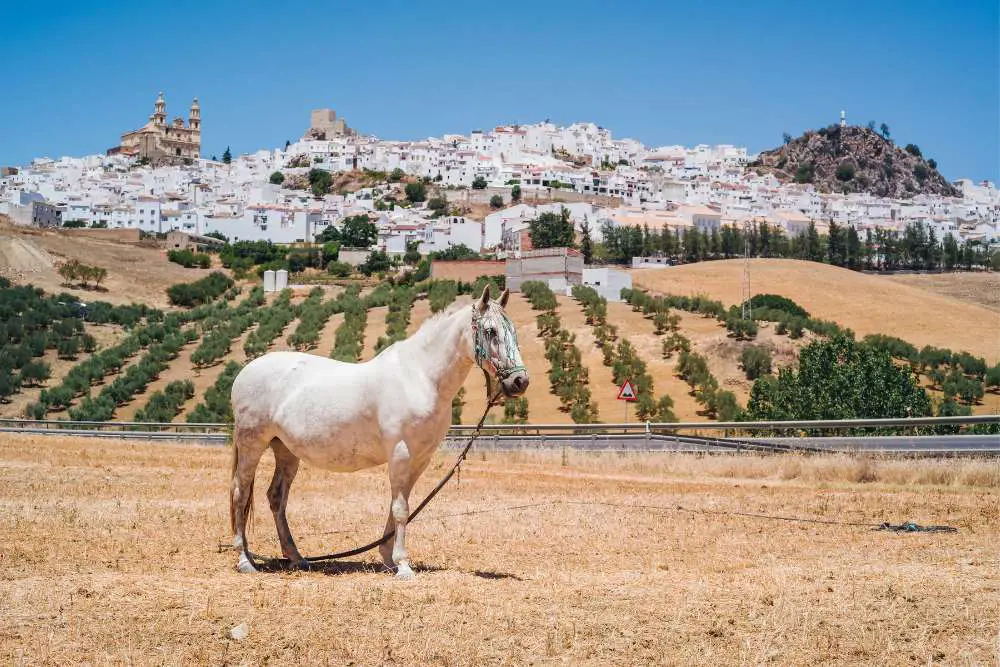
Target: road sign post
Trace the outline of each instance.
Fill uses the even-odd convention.
[[[617,399],[622,400],[625,404],[625,423],[628,424],[628,406],[630,402],[636,402],[638,399],[636,390],[630,379],[626,379],[620,387]]]

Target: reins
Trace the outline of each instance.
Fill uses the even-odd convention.
[[[493,406],[498,404],[502,391],[498,386],[495,393],[488,399],[484,411],[473,432],[450,469],[412,512],[408,516],[407,523],[412,522],[459,470],[474,442],[479,435],[485,422],[486,417]],[[374,549],[380,546],[395,536],[394,528],[380,538],[367,544],[343,551],[316,556],[304,557],[303,560],[309,563],[316,563],[337,560],[361,554]],[[256,569],[287,569],[292,563],[286,558],[266,558],[257,556],[244,549],[245,556]]]

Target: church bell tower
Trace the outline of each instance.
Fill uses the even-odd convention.
[[[200,105],[198,99],[195,97],[190,108],[189,119],[189,125],[190,129],[200,132],[200,124],[201,120],[200,115]]]
[[[155,102],[155,113],[152,115],[157,125],[166,125],[165,100],[162,92],[160,92]]]

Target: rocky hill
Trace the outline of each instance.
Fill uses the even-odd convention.
[[[904,150],[869,127],[833,125],[816,131],[808,131],[800,137],[788,140],[783,146],[762,153],[747,168],[761,174],[772,173],[783,182],[811,183],[821,192],[867,192],[883,197],[908,198],[920,194],[960,196],[959,192],[937,171],[935,162],[924,158],[916,145],[908,144]]]

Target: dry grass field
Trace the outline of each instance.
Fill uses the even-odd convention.
[[[774,259],[755,259],[750,262],[752,292],[780,294],[794,300],[816,317],[831,320],[852,329],[860,336],[875,333],[897,336],[919,347],[930,345],[968,351],[995,364],[1000,358],[1000,312],[934,289],[916,286],[920,281],[891,279],[862,274],[845,269],[812,262]],[[634,285],[664,293],[687,295],[703,294],[729,305],[740,303],[744,260],[722,260],[658,269],[632,270]],[[940,278],[946,285],[961,279]],[[988,284],[978,291],[987,295],[991,289]]]
[[[882,279],[975,304],[1000,312],[1000,272],[960,272],[958,273],[924,274],[899,274],[882,277]]]
[[[235,554],[217,546],[229,540],[226,499],[228,452],[223,448],[9,435],[0,445],[0,662],[17,665],[114,664],[429,664],[759,664],[794,665],[837,664],[986,665],[999,660],[1000,584],[1000,468],[996,461],[859,461],[841,457],[801,458],[664,455],[473,454],[461,474],[412,526],[408,543],[418,572],[416,580],[403,583],[380,571],[372,554],[309,573],[241,575],[234,571]],[[304,552],[315,553],[369,539],[385,521],[386,487],[383,470],[341,476],[304,467],[292,490],[289,517]],[[734,515],[734,511],[866,523],[909,521],[958,526],[956,534],[892,534],[858,526],[789,522]],[[277,551],[273,525],[263,497],[272,457],[266,456],[258,475],[259,494],[252,546],[266,554]],[[445,452],[414,491],[420,499],[449,463]],[[243,641],[231,639],[229,630],[244,623],[249,632]]]
[[[69,292],[84,301],[103,300],[117,305],[136,302],[163,309],[169,307],[165,289],[175,283],[193,281],[208,275],[212,270],[187,269],[168,261],[165,251],[150,246],[78,235],[65,231],[43,230],[18,226],[0,221],[0,274],[18,283],[30,283],[52,293]],[[100,291],[64,287],[56,269],[59,263],[72,259],[107,269],[108,275]]]

